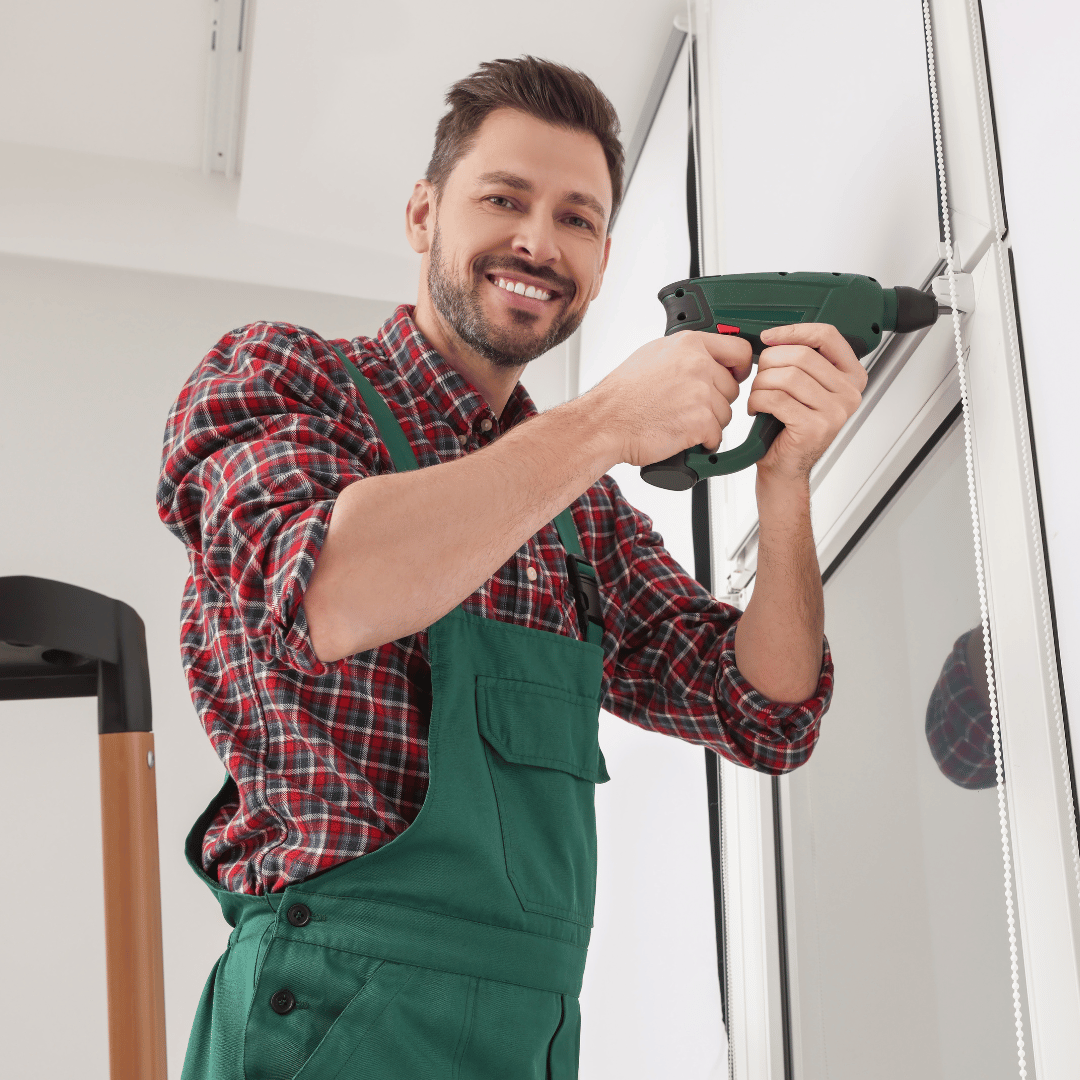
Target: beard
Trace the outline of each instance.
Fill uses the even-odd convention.
[[[551,282],[561,295],[552,302],[565,304],[574,296],[574,282],[532,268],[523,260],[493,256],[479,259],[475,268],[481,280],[472,283],[454,280],[443,258],[440,230],[436,223],[430,256],[428,289],[434,307],[464,343],[497,367],[518,367],[547,352],[567,339],[578,328],[585,314],[584,309],[555,318],[546,333],[540,334],[532,329],[538,317],[526,311],[510,310],[513,325],[508,328],[493,325],[484,314],[480,293],[485,274],[491,270],[516,271]]]

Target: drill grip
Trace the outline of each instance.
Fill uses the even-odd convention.
[[[662,461],[643,466],[640,471],[642,478],[652,485],[669,490],[687,490],[706,477],[737,472],[754,464],[764,456],[784,425],[772,415],[763,413],[757,415],[747,439],[737,447],[724,452],[710,453],[701,445],[682,451]]]

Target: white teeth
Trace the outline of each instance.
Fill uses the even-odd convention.
[[[552,294],[535,286],[526,286],[521,282],[515,282],[508,279],[498,278],[493,280],[497,286],[510,292],[532,298],[543,300],[550,300]]]

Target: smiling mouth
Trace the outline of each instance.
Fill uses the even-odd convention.
[[[543,301],[549,301],[558,297],[559,293],[532,285],[510,276],[490,274],[486,278],[494,285],[510,293],[532,299]]]

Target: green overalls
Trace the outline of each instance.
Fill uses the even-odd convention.
[[[181,1080],[570,1080],[577,1077],[580,1022],[578,1000],[592,923],[596,870],[594,784],[609,780],[597,735],[603,661],[599,599],[567,508],[556,520],[588,637],[586,641],[473,615],[458,607],[428,629],[433,701],[428,738],[429,784],[420,814],[404,832],[383,847],[273,894],[258,896],[227,891],[201,869],[202,838],[219,807],[237,796],[231,778],[195,825],[185,844],[188,861],[215,894],[233,931],[202,992]],[[418,467],[411,448],[390,410],[368,381],[338,352],[376,422],[398,472]]]

